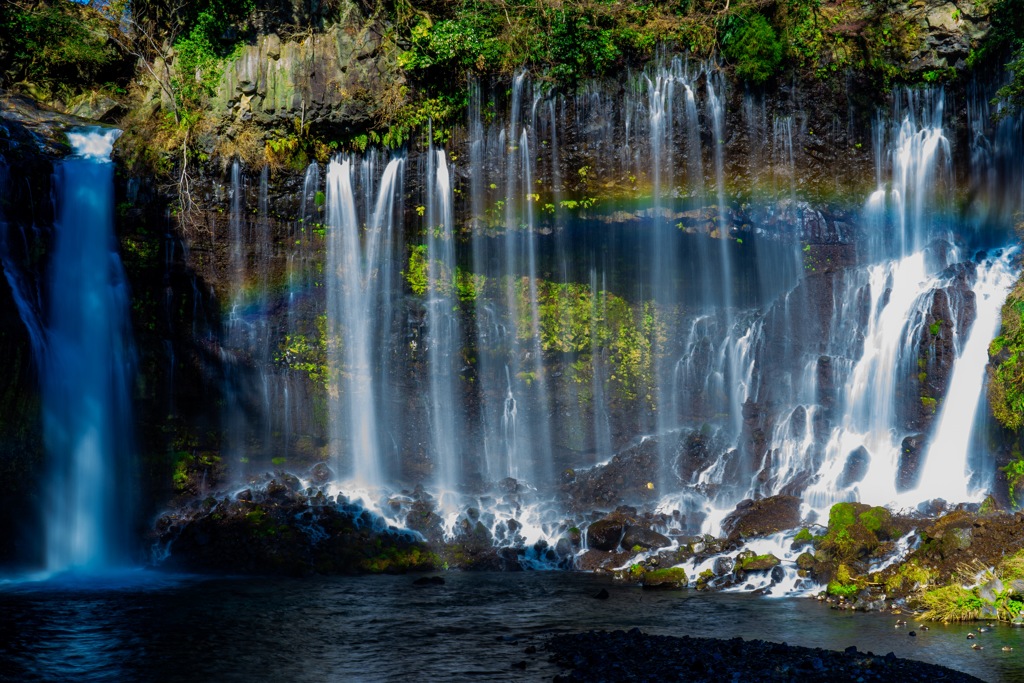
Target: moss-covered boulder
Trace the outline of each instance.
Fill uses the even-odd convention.
[[[736,569],[745,572],[763,572],[772,570],[782,562],[777,557],[771,554],[757,555],[744,558],[737,563]]]
[[[679,589],[685,587],[688,582],[687,576],[685,570],[680,567],[672,567],[674,568],[659,569],[647,571],[643,574],[642,586],[646,589]]]
[[[841,563],[848,563],[866,559],[880,546],[881,542],[889,540],[900,533],[900,526],[895,524],[892,514],[885,508],[850,502],[836,504],[831,508],[826,534],[817,540],[817,547],[826,558]]]
[[[809,552],[803,552],[797,557],[796,562],[798,569],[810,571],[815,566],[816,562],[814,555]]]

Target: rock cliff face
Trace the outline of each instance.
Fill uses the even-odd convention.
[[[357,18],[350,17],[324,31],[284,40],[275,34],[260,36],[254,45],[244,47],[240,55],[226,69],[211,106],[213,112],[229,125],[251,121],[260,126],[291,128],[296,123],[328,130],[337,137],[347,136],[367,128],[381,115],[384,108],[395,105],[405,80],[397,64],[397,50],[394,45],[382,43],[381,28],[373,23],[360,24]]]

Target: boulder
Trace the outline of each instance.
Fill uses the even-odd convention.
[[[642,586],[646,589],[678,589],[683,588],[687,585],[688,581],[685,570],[679,567],[660,569],[648,571],[644,574]]]
[[[755,555],[752,557],[746,557],[738,562],[736,569],[745,572],[761,572],[770,571],[780,565],[781,561],[776,556],[769,554],[764,555]]]
[[[901,447],[897,465],[897,480],[896,485],[898,493],[914,489],[917,485],[920,473],[920,468],[925,440],[923,433],[904,438]]]
[[[619,547],[624,531],[624,525],[622,521],[611,519],[602,519],[591,524],[586,530],[586,541],[589,548],[605,551],[614,551]]]
[[[653,548],[663,548],[671,545],[671,540],[665,536],[659,533],[641,526],[631,526],[626,529],[621,541],[622,547],[626,549],[633,549],[639,547],[645,550]]]
[[[848,455],[844,468],[837,483],[840,488],[847,488],[863,480],[867,473],[870,462],[870,455],[864,447],[860,446]]]
[[[723,532],[731,538],[737,537],[744,538],[768,535],[796,527],[800,522],[800,499],[795,496],[780,495],[754,501],[746,500],[738,504],[736,510],[728,515],[722,523]]]

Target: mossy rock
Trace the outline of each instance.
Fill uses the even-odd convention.
[[[884,507],[876,506],[858,514],[858,521],[866,528],[871,531],[877,536],[879,540],[887,540],[893,538],[892,527],[892,513]]]
[[[643,587],[646,589],[679,589],[684,587],[688,584],[688,580],[685,570],[679,566],[673,568],[659,569],[648,571],[643,575]]]
[[[859,522],[842,528],[832,529],[819,541],[818,546],[819,551],[840,562],[850,562],[867,557],[877,549],[880,544],[877,536],[869,529]]]
[[[810,570],[814,568],[817,562],[815,556],[809,552],[803,552],[797,557],[796,562],[798,569],[805,570]]]
[[[871,506],[865,504],[853,502],[846,502],[833,505],[829,512],[828,531],[830,532],[844,529],[857,522],[859,515],[870,510]]]
[[[742,559],[737,568],[744,572],[758,572],[769,571],[781,563],[778,558],[770,554],[758,555]]]

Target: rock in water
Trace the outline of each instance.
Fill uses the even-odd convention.
[[[414,580],[413,585],[417,586],[438,585],[444,585],[445,583],[444,579],[439,576],[431,576],[427,577],[421,577]]]

